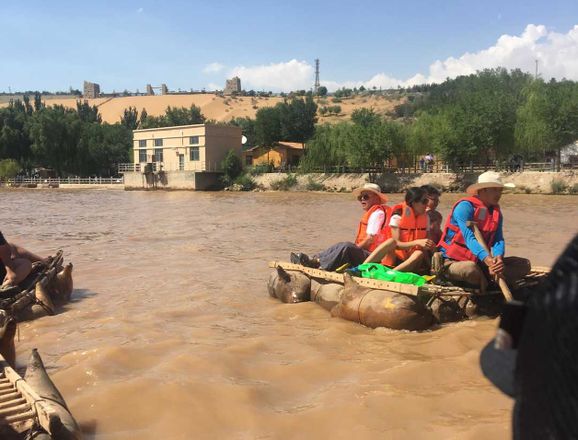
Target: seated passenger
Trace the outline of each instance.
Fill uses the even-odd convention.
[[[429,217],[425,210],[428,202],[426,190],[419,187],[412,187],[407,190],[404,203],[394,206],[389,224],[391,231],[391,237],[375,249],[364,262],[379,262],[395,270],[422,273],[428,272],[430,252],[435,250],[435,242],[430,238]]]
[[[426,211],[429,217],[430,237],[435,243],[438,243],[441,237],[442,233],[441,227],[443,219],[442,215],[437,209],[441,195],[441,191],[434,186],[429,184],[421,186],[426,192],[426,196],[428,200]]]
[[[481,292],[485,292],[488,282],[498,277],[503,278],[508,282],[516,281],[529,273],[531,267],[529,260],[517,257],[505,257],[505,242],[503,234],[503,216],[500,209],[499,203],[504,187],[513,187],[513,184],[503,184],[498,173],[489,170],[478,177],[478,182],[469,186],[466,191],[470,196],[461,199],[456,203],[446,221],[441,239],[438,245],[444,258],[444,268],[445,276],[451,281],[463,282],[470,286],[480,287]],[[469,227],[470,223],[475,223],[480,231],[491,253],[486,252]]]
[[[376,247],[388,238],[389,228],[387,227],[389,220],[390,208],[385,205],[387,198],[381,191],[379,185],[367,182],[364,186],[353,191],[353,195],[357,197],[364,212],[358,227],[355,243],[349,242],[340,242],[320,252],[311,258],[302,253],[291,253],[291,263],[298,264],[310,267],[319,268],[329,271],[333,271],[345,264],[356,266],[362,263]]]
[[[32,269],[32,263],[45,260],[39,256],[34,254],[19,246],[7,242],[0,231],[0,276],[2,280],[2,285],[16,285],[25,279],[30,273]]]

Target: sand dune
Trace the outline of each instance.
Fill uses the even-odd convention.
[[[247,117],[254,118],[259,108],[271,107],[283,101],[283,97],[224,97],[209,93],[201,94],[145,96],[137,96],[91,99],[87,100],[89,104],[97,106],[104,122],[112,123],[119,122],[126,108],[135,107],[140,113],[144,108],[149,115],[158,116],[164,114],[167,107],[189,107],[194,104],[199,107],[206,118],[218,121],[228,121],[232,118],[241,117]],[[402,100],[376,96],[369,96],[344,99],[339,102],[334,102],[332,97],[316,99],[319,107],[340,105],[342,112],[336,116],[319,117],[319,122],[336,122],[348,119],[354,110],[363,107],[372,108],[377,112],[385,115],[395,107]],[[76,108],[76,99],[70,98],[54,98],[44,100],[46,105],[61,105],[71,108]],[[0,104],[0,107],[8,104]]]

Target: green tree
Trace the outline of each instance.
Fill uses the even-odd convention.
[[[278,109],[273,107],[266,107],[258,110],[256,114],[255,127],[255,140],[257,145],[270,146],[282,139],[281,130],[280,116]]]
[[[535,155],[542,155],[547,151],[556,151],[559,155],[561,148],[575,141],[578,136],[578,86],[575,82],[567,81],[545,83],[541,80],[537,80],[528,85],[524,91],[525,103],[518,108],[515,132],[516,142],[519,150]]]
[[[328,91],[326,86],[320,86],[317,90],[317,95],[322,97],[327,96]]]
[[[82,102],[78,100],[76,103],[77,113],[79,117],[82,122],[95,123],[101,123],[102,121],[101,115],[100,115],[96,106],[90,106],[86,100]]]
[[[231,118],[230,124],[242,128],[242,133],[247,139],[246,145],[254,146],[256,137],[256,123],[253,119],[246,117]]]
[[[372,109],[365,108],[361,108],[353,111],[351,115],[351,119],[353,123],[366,127],[378,123],[382,118]]]
[[[0,178],[5,179],[12,178],[16,176],[20,172],[21,168],[20,164],[16,160],[12,159],[4,159],[0,161]]]
[[[229,150],[226,155],[221,164],[224,173],[222,178],[224,185],[231,185],[235,180],[242,172],[242,166],[241,159],[237,155],[234,150]]]
[[[134,107],[130,107],[125,109],[121,118],[120,123],[124,126],[131,130],[137,129],[139,121],[138,116],[138,110]]]

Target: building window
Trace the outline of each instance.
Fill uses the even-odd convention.
[[[193,161],[199,161],[200,159],[199,147],[191,147],[190,150],[190,160]]]
[[[163,149],[161,148],[155,148],[154,153],[154,161],[157,162],[163,162]]]
[[[189,138],[189,144],[194,145],[198,145],[199,143],[199,136],[192,136],[190,137]]]
[[[155,139],[154,142],[154,146],[157,147],[162,147],[163,145],[163,139]]]
[[[147,153],[145,149],[140,149],[139,152],[139,163],[146,163],[147,161]]]
[[[138,141],[139,143],[139,148],[146,148],[146,140],[140,140]]]

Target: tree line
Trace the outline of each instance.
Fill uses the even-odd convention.
[[[4,177],[10,177],[19,172],[31,173],[34,168],[41,167],[53,168],[59,176],[74,175],[88,176],[92,175],[109,176],[116,174],[116,163],[128,161],[130,149],[132,145],[132,132],[122,124],[111,124],[103,123],[96,107],[78,101],[75,110],[58,105],[48,107],[43,104],[40,93],[36,93],[32,100],[27,94],[20,100],[12,100],[8,106],[0,109],[0,157],[3,163],[0,169]]]
[[[326,167],[381,168],[392,158],[401,161],[431,152],[456,169],[471,162],[489,164],[519,155],[529,160],[544,161],[545,155],[559,153],[560,149],[578,139],[578,83],[566,80],[543,80],[517,70],[508,71],[499,67],[435,84],[418,86],[398,92],[408,98],[387,116],[377,114],[373,109],[363,108],[354,111],[349,121],[332,124],[317,125],[318,108],[311,91],[302,96],[292,95],[273,107],[260,108],[254,118],[235,118],[226,123],[241,127],[249,145],[273,146],[278,141],[301,142],[307,144],[301,168],[305,171]],[[53,168],[59,176],[76,175],[86,176],[93,175],[108,176],[116,174],[116,163],[131,162],[132,129],[149,128],[217,122],[206,118],[196,106],[185,108],[168,107],[163,115],[153,116],[132,107],[125,110],[119,122],[114,124],[103,123],[97,108],[79,100],[75,109],[45,105],[37,92],[31,99],[28,95],[0,109],[0,159],[12,161],[0,165],[0,174],[14,173],[14,169],[30,170],[39,166]],[[357,90],[341,89],[340,95],[347,96]]]
[[[455,170],[470,163],[493,165],[495,161],[505,162],[515,155],[531,160],[543,161],[546,156],[558,154],[562,148],[578,139],[578,83],[566,80],[544,82],[518,70],[509,71],[499,68],[486,70],[433,85],[424,86],[409,94],[407,101],[396,108],[388,119],[376,114],[372,109],[361,109],[354,111],[350,122],[318,126],[313,137],[307,144],[306,155],[301,163],[305,170],[331,166],[364,167],[383,167],[386,161],[394,157],[402,161],[432,152]]]

